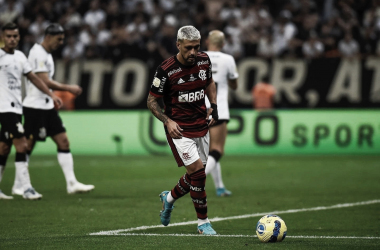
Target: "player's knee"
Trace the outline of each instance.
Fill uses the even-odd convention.
[[[68,139],[67,137],[63,139],[59,142],[58,146],[60,148],[58,149],[64,150],[68,150],[70,146],[70,144]]]
[[[209,155],[213,157],[216,161],[217,162],[219,161],[222,156],[222,153],[220,151],[216,150],[213,150],[209,152]]]
[[[28,148],[26,140],[21,140],[17,141],[16,143],[14,143],[16,150],[17,153],[25,153],[27,152],[27,148]]]

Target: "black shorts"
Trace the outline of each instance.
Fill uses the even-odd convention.
[[[47,136],[51,137],[63,132],[66,132],[66,130],[58,113],[55,109],[46,110],[23,107],[24,120],[25,134],[28,139],[33,139],[37,141],[45,141]]]
[[[24,128],[22,124],[22,115],[14,113],[8,112],[4,113],[0,113],[0,122],[1,126],[0,135],[0,141],[5,142],[8,144],[15,138],[20,138],[25,136],[24,132]]]

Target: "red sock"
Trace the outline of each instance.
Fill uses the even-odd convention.
[[[180,178],[176,186],[171,190],[171,194],[174,199],[176,199],[180,198],[185,195],[190,191],[190,176],[186,173]]]
[[[207,198],[205,190],[206,177],[205,170],[203,167],[202,169],[197,171],[190,175],[191,180],[190,195],[192,199],[197,215],[198,219],[206,219],[207,217]]]

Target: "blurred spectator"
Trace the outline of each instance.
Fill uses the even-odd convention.
[[[108,3],[107,7],[106,16],[107,14],[106,21],[106,25],[107,29],[111,29],[115,22],[118,24],[116,25],[121,25],[124,21],[124,16],[121,11],[121,7],[118,1],[119,0],[112,0]]]
[[[258,83],[252,88],[252,92],[253,106],[256,109],[260,111],[271,109],[274,107],[274,98],[276,91],[274,87],[269,82],[269,77],[265,76],[267,77],[263,77],[262,81]]]
[[[239,60],[242,55],[242,49],[241,45],[232,39],[231,35],[227,34],[225,34],[225,38],[226,38],[224,47],[223,47],[222,51],[233,56],[236,59],[234,60]]]
[[[96,42],[99,46],[106,47],[106,46],[108,42],[111,38],[111,31],[107,29],[106,30],[106,26],[105,22],[100,22],[98,26],[98,31],[97,35]]]
[[[72,35],[67,38],[67,43],[64,47],[62,52],[63,58],[65,62],[66,63],[79,58],[83,56],[84,52],[84,47],[82,43],[78,41],[77,41],[76,37]]]
[[[90,26],[88,25],[84,25],[80,27],[82,28],[81,29],[79,33],[79,41],[85,46],[89,45],[91,41],[92,31]]]
[[[62,17],[60,22],[64,24],[64,28],[66,29],[79,28],[82,24],[83,21],[81,15],[77,12],[75,8],[70,6],[70,7],[67,8],[66,12]]]
[[[265,30],[264,29],[261,33],[261,34],[258,45],[257,54],[259,56],[265,58],[271,58],[278,55],[278,51],[274,43],[272,34],[269,32]]]
[[[343,57],[351,59],[359,55],[359,45],[357,41],[356,41],[352,38],[352,34],[349,32],[347,32],[342,40],[339,42],[338,47],[340,53]]]
[[[358,45],[360,55],[365,56],[376,55],[378,48],[378,41],[380,37],[380,0],[251,0],[223,0],[218,1],[198,0],[189,1],[183,0],[111,0],[107,1],[93,0],[0,0],[0,25],[9,20],[17,22],[20,28],[20,49],[27,50],[31,44],[42,41],[44,29],[48,23],[57,21],[64,26],[70,36],[75,36],[85,47],[86,54],[92,58],[104,57],[117,62],[127,56],[139,57],[138,53],[144,53],[155,47],[157,52],[165,58],[178,52],[172,41],[176,38],[176,31],[179,26],[193,25],[199,29],[204,38],[210,30],[217,29],[222,30],[229,35],[225,49],[238,60],[242,57],[259,55],[266,58],[277,57],[305,57],[304,50],[309,51],[310,46],[309,33],[314,30],[325,51],[319,56],[334,57],[342,55],[338,51],[338,43],[347,32],[352,34],[352,38]],[[205,47],[203,38],[201,47]]]
[[[84,22],[90,26],[93,32],[96,32],[99,23],[105,21],[106,17],[106,13],[101,9],[100,10],[99,1],[97,0],[92,0],[90,3],[90,9],[85,13],[84,18]]]
[[[311,31],[310,34],[309,38],[304,44],[303,42],[302,51],[304,56],[308,59],[319,57],[323,54],[324,50],[324,48],[323,43],[319,41],[317,35],[315,31]]]
[[[0,23],[4,24],[8,22],[14,22],[23,12],[23,6],[21,2],[14,0],[8,0],[4,2],[6,3],[0,5]]]
[[[44,33],[46,28],[49,24],[49,22],[45,20],[44,16],[40,14],[40,15],[37,16],[35,21],[29,26],[29,31],[34,37],[35,42],[40,43],[41,43],[44,37]]]
[[[241,10],[238,6],[237,0],[228,0],[230,1],[226,1],[220,12],[220,17],[222,20],[226,20],[234,18],[235,19],[240,19],[241,15]]]

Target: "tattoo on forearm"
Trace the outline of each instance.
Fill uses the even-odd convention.
[[[158,103],[156,98],[151,95],[148,96],[147,104],[148,108],[149,108],[153,115],[165,124],[168,119],[168,117],[163,113],[161,108]]]

